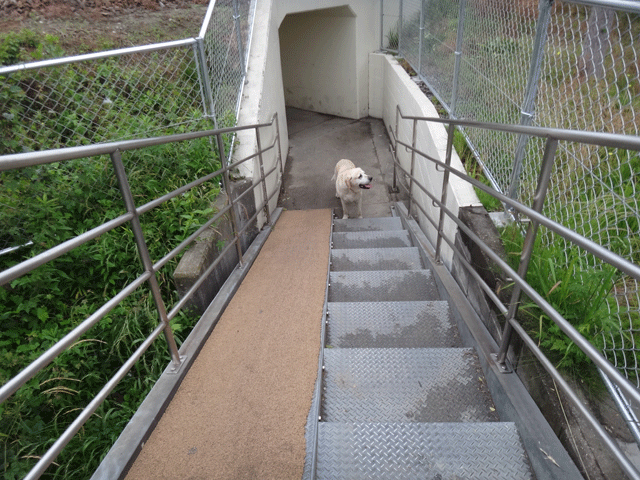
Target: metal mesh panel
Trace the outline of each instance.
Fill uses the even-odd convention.
[[[210,86],[211,97],[208,102],[209,113],[218,127],[230,126],[234,124],[245,72],[245,57],[249,36],[251,2],[247,0],[225,0],[216,2],[214,13],[203,29],[203,39],[206,62],[206,76]]]
[[[624,9],[604,8],[574,0],[405,0],[395,9],[383,1],[383,26],[392,25],[395,12],[402,12],[399,52],[419,74],[448,112],[457,117],[485,121],[637,135],[640,103],[640,62],[635,44],[640,33],[640,8],[625,4]],[[640,156],[635,152],[562,143],[560,149],[544,212],[547,216],[639,264],[640,212],[639,198]],[[466,130],[464,134],[496,189],[531,205],[545,142],[501,133]],[[618,307],[611,305],[619,320],[620,331],[606,334],[604,353],[634,381],[637,377],[636,342],[640,297],[637,282],[623,277],[614,287]],[[589,259],[593,268],[600,268],[595,260]],[[558,241],[547,235],[547,242]]]
[[[0,154],[74,146],[92,143],[175,133],[188,124],[190,129],[203,128],[202,119],[211,118],[218,127],[234,125],[242,89],[254,2],[250,0],[215,1],[203,26],[200,38],[68,58],[10,67],[0,68],[0,92],[4,103],[0,124],[3,134],[0,138]]]
[[[559,2],[552,11],[544,60],[542,64],[535,122],[544,126],[637,135],[640,116],[640,82],[639,59],[635,44],[640,33],[640,15],[596,7],[589,7]],[[546,207],[546,214],[572,229],[636,263],[640,263],[640,186],[638,182],[640,171],[640,157],[638,153],[619,149],[567,144],[562,144]],[[636,337],[639,333],[638,310],[640,295],[637,281],[623,278],[615,284],[620,331],[604,333],[606,356],[636,382],[638,371]],[[530,160],[525,167],[523,182],[533,176],[536,162]],[[522,191],[530,199],[532,185]],[[599,266],[594,259],[590,259],[594,267]]]
[[[397,51],[398,47],[398,32],[401,0],[386,0],[382,2],[381,37],[382,48],[392,51]]]
[[[15,71],[6,75],[0,75],[0,90],[8,92],[6,110],[4,132],[10,132],[10,137],[3,140],[0,146],[0,154],[74,146],[139,137],[145,135],[160,135],[173,132],[180,124],[196,122],[202,118],[202,104],[197,69],[191,44],[178,47],[146,52],[137,52],[100,58],[85,56],[84,60]]]

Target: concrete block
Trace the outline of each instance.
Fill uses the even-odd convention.
[[[194,244],[183,256],[174,272],[174,279],[179,296],[183,298],[200,277],[235,237],[230,211],[197,238]],[[237,248],[232,247],[225,254],[216,267],[188,301],[185,309],[201,315],[206,309],[238,263],[238,255]],[[249,219],[256,213],[254,193],[250,191],[234,207],[240,228],[248,227],[240,236],[241,252],[245,252],[257,235],[258,231],[255,220],[249,224]],[[247,179],[232,183],[231,190],[233,198],[237,198],[251,187],[251,182]],[[215,206],[218,211],[228,204],[228,197],[222,192],[217,198]]]

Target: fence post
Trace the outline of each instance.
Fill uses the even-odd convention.
[[[240,17],[238,5],[238,0],[233,0],[233,17],[235,21],[235,25],[237,41],[238,45],[238,51],[240,59],[242,75],[243,77],[246,73],[245,54],[244,50],[244,46],[242,40],[242,34],[241,30]]]
[[[533,200],[532,209],[540,214],[543,208],[554,163],[555,155],[558,145],[558,139],[548,138],[546,144],[535,195]],[[498,353],[493,356],[500,369],[503,373],[508,373],[510,370],[505,363],[513,329],[511,321],[515,319],[519,306],[521,291],[521,287],[516,284],[512,293],[502,337],[502,342]],[[538,222],[532,220],[527,230],[523,246],[520,262],[517,273],[520,278],[526,279],[528,268],[533,251],[539,226]]]
[[[384,49],[384,40],[383,42],[384,36],[384,0],[381,0],[380,3],[380,50],[383,51]]]
[[[420,76],[422,75],[421,71],[422,61],[423,40],[424,34],[424,6],[425,0],[421,0],[420,15],[419,37],[418,54],[418,60],[417,64],[418,68],[417,74]]]
[[[219,129],[215,112],[215,107],[212,88],[207,63],[203,37],[197,37],[195,45],[196,53],[196,57],[199,67],[199,78],[201,82],[201,89],[203,96],[203,105],[205,112],[205,117],[212,119],[215,129]],[[224,162],[224,157],[221,157],[221,162]]]
[[[466,10],[466,0],[460,0],[459,5],[458,25],[457,32],[454,64],[454,68],[450,114],[451,118],[456,118],[457,114],[458,87],[459,83],[459,77],[461,60],[465,18]]]
[[[401,50],[400,46],[401,46],[403,22],[403,0],[399,0],[399,7],[398,28],[398,44],[397,48],[398,52],[398,55],[401,55]]]
[[[111,159],[125,206],[128,212],[134,214],[130,222],[132,230],[142,264],[145,271],[151,273],[148,280],[154,302],[159,315],[160,321],[163,326],[163,331],[167,342],[173,365],[173,371],[177,371],[181,364],[181,359],[175,339],[172,332],[165,305],[163,301],[156,275],[153,268],[153,264],[144,237],[140,221],[121,157],[120,151],[117,150],[111,154]]]
[[[553,0],[540,0],[536,34],[523,104],[521,110],[521,115],[520,124],[526,126],[532,123],[535,107],[535,102],[540,76],[541,64],[544,54],[544,48],[548,35],[548,28]],[[518,138],[509,188],[506,196],[517,200],[526,148],[529,137],[522,133]]]

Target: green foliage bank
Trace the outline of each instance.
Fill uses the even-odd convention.
[[[0,476],[8,480],[22,478],[160,321],[151,294],[144,285],[128,297],[83,337],[0,406]],[[124,225],[0,288],[0,383],[5,383],[142,273],[131,229]],[[84,159],[0,173],[0,270],[4,270],[126,212],[109,156]],[[46,472],[43,478],[88,479],[170,360],[165,341],[156,341]],[[220,167],[220,163],[207,139],[125,152],[123,158],[136,204],[141,205]],[[220,187],[215,180],[165,203],[140,218],[152,260],[157,261],[200,226],[213,214],[210,206]],[[8,84],[0,77],[0,155],[24,150],[26,146],[18,140],[24,127],[27,75],[22,75],[20,83]],[[0,62],[4,65],[61,53],[53,36],[41,39],[28,32],[0,36]],[[142,125],[151,130],[163,127],[154,108],[145,109],[133,104],[130,111],[119,114],[133,132]],[[169,309],[177,299],[171,275],[176,265],[176,260],[169,262],[158,274],[164,301]],[[197,319],[182,313],[171,324],[179,343],[184,339]],[[72,129],[88,138],[95,125],[83,124],[71,111],[51,111],[51,115],[76,121]],[[58,138],[33,138],[33,144],[52,149],[64,142],[65,128],[60,129]],[[104,74],[131,78],[136,72],[115,71],[117,65],[103,64]],[[198,129],[193,124],[176,128],[174,132]],[[73,79],[58,78],[60,83]]]

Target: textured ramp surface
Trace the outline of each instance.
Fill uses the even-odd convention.
[[[322,420],[328,422],[485,422],[499,420],[489,394],[477,356],[472,349],[370,348],[325,348],[325,367],[322,413]]]
[[[413,423],[395,424],[391,423],[337,424],[324,422],[319,424],[318,479],[375,479],[414,480],[423,479],[506,480],[527,480],[532,478],[519,436],[513,424],[505,423],[466,424],[462,423]]]
[[[328,264],[331,210],[284,211],[254,264],[201,351],[160,421],[135,462],[127,479],[293,479],[302,477],[305,454],[305,423],[311,405],[318,366],[319,339]]]

